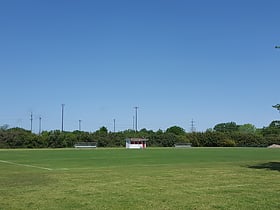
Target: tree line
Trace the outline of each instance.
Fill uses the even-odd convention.
[[[128,130],[117,132],[109,132],[106,127],[102,127],[98,130],[94,132],[76,131],[71,132],[55,130],[51,131],[44,131],[39,135],[21,128],[9,128],[5,125],[0,127],[0,148],[68,148],[79,142],[95,142],[98,147],[125,147],[125,138],[145,138],[149,139],[148,146],[157,147],[171,147],[178,143],[190,143],[195,147],[265,147],[272,144],[280,144],[280,121],[272,121],[269,126],[258,129],[253,125],[250,124],[238,125],[234,122],[220,123],[209,129],[204,132],[187,132],[182,128],[178,126],[173,126],[164,131],[160,130],[156,131],[143,129],[137,132],[133,130]]]

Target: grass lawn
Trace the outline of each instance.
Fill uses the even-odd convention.
[[[145,150],[103,149],[52,149],[30,150],[0,150],[0,209],[41,209],[118,209],[122,210],[127,209],[226,209],[280,209],[280,149],[254,148],[190,148],[186,149],[164,148],[150,148]]]

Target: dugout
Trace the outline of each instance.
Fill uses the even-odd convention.
[[[97,143],[95,142],[79,142],[75,144],[74,147],[77,148],[89,148],[87,149],[93,148],[97,148]]]
[[[126,148],[129,149],[143,149],[147,147],[147,143],[148,139],[140,138],[129,138],[125,139],[126,143]]]
[[[178,143],[174,144],[174,147],[177,148],[188,148],[192,147],[192,144],[190,143]]]

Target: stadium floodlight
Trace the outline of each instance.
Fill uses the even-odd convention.
[[[138,112],[136,111],[140,108],[137,106],[134,107],[135,111],[135,132],[137,132],[137,128],[138,118],[137,120],[138,116]]]
[[[79,120],[79,131],[81,131],[81,121],[83,120]]]
[[[113,119],[113,130],[115,134],[115,131],[116,119]]]
[[[64,110],[65,104],[61,104],[61,125],[62,123],[61,128],[61,132],[65,131],[64,130]]]
[[[41,127],[42,123],[41,125],[42,118],[41,115],[39,118],[39,135],[41,135]]]
[[[275,48],[280,48],[280,46],[275,46]]]

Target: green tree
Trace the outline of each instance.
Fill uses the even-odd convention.
[[[104,126],[103,126],[97,131],[95,131],[103,134],[107,134],[108,133],[108,129]]]
[[[228,122],[226,123],[222,123],[215,125],[215,127],[213,129],[218,132],[224,132],[222,133],[229,132],[233,132],[238,131],[238,125],[234,122]]]
[[[268,127],[264,127],[262,131],[263,135],[263,136],[267,137],[268,136],[273,137],[271,136],[278,137],[279,137],[280,133],[280,121],[276,120],[277,121],[272,121]]]
[[[278,120],[274,120],[276,121],[272,121],[269,126],[269,128],[276,128],[280,129],[280,121]]]
[[[3,124],[5,125],[0,126],[0,130],[7,130],[9,126],[8,124]]]
[[[271,106],[274,108],[276,108],[280,113],[280,104],[276,104],[276,105]]]
[[[173,127],[169,127],[166,131],[166,133],[171,133],[177,135],[184,135],[185,134],[185,130],[182,128],[178,126],[171,126]]]
[[[252,134],[256,132],[256,127],[254,125],[250,124],[243,124],[245,125],[241,125],[238,127],[238,131],[241,133],[247,134],[251,133]]]
[[[108,129],[104,126],[102,127],[94,133],[93,132],[94,139],[97,143],[98,147],[105,147],[110,145],[110,141],[108,133]]]
[[[67,146],[66,140],[65,140],[66,135],[65,133],[60,131],[61,130],[56,130],[48,132],[47,138],[48,146],[48,147],[55,148],[62,148]]]

